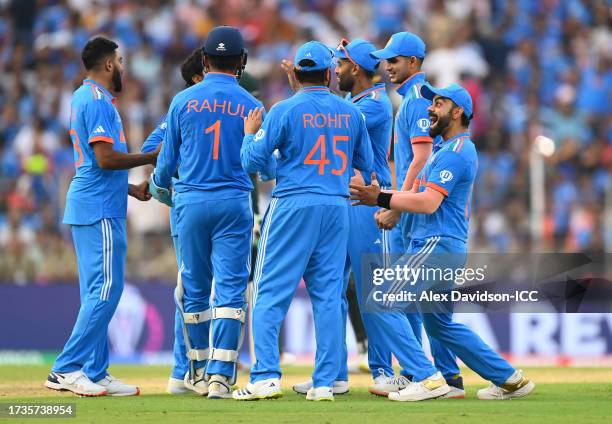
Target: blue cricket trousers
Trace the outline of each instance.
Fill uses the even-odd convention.
[[[81,369],[94,383],[106,377],[109,363],[108,326],[120,300],[124,285],[124,272],[127,247],[126,224],[125,218],[106,218],[91,225],[72,225],[71,230],[77,258],[78,267],[81,305],[73,331],[53,366],[52,370],[60,373],[71,372]]]
[[[481,338],[466,326],[452,321],[452,303],[448,302],[438,305],[434,302],[427,305],[417,303],[427,334],[449,349],[467,365],[482,377],[498,385],[503,384],[515,370],[510,364],[483,342]],[[379,313],[389,324],[396,323],[395,330],[387,333],[388,343],[406,373],[414,376],[415,381],[420,381],[436,371],[424,354],[402,310],[392,309],[391,311]],[[447,237],[432,237],[425,240],[413,240],[410,249],[411,254],[406,263],[410,268],[458,268],[464,266],[467,255],[467,245],[462,241]],[[387,293],[398,293],[408,286],[392,282],[377,289]],[[437,282],[416,280],[413,285],[415,293],[427,287],[436,289]],[[441,258],[448,258],[448,263],[440,263]],[[445,312],[429,312],[433,310],[439,310]],[[407,346],[403,350],[400,346]]]
[[[353,273],[360,311],[368,339],[368,364],[373,376],[377,377],[379,369],[383,369],[386,375],[392,375],[391,351],[384,346],[384,332],[388,330],[381,326],[382,322],[372,313],[365,310],[363,303],[364,284],[363,277],[369,275],[362,267],[382,266],[385,255],[389,255],[391,231],[382,231],[377,227],[374,216],[379,207],[361,206],[352,206],[348,203],[349,229],[348,252],[345,268],[344,283],[342,295],[342,303],[343,331],[340,370],[337,377],[337,381],[348,381],[348,374],[346,336],[346,327],[348,312],[348,301],[346,295],[351,269]]]
[[[343,334],[341,305],[344,269],[346,258],[348,235],[348,215],[346,197],[306,194],[273,199],[264,217],[254,277],[254,300],[253,319],[256,362],[252,367],[250,378],[252,383],[265,379],[281,377],[278,341],[279,331],[292,299],[302,277],[305,281],[311,299],[315,324],[316,352],[313,380],[315,387],[331,386],[338,375]]]
[[[220,374],[235,380],[237,356],[243,329],[246,304],[244,297],[250,271],[250,261],[253,218],[250,200],[250,193],[245,192],[235,198],[182,202],[180,192],[176,197],[175,205],[177,216],[178,249],[181,262],[179,271],[184,293],[182,300],[190,343],[194,354],[192,358],[196,363],[196,368],[206,367],[206,375]],[[221,313],[226,310],[231,310],[240,314],[242,321],[232,314],[231,316]],[[224,354],[217,357],[215,351]]]

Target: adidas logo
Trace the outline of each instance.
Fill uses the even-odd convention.
[[[95,129],[94,134],[101,134],[105,133],[105,132],[104,128],[101,125],[99,126]]]
[[[312,54],[309,52],[308,51],[305,55],[305,57],[312,57]]]
[[[373,243],[376,244],[381,244],[381,240],[379,239],[378,239]]]
[[[226,48],[224,43],[219,43],[216,49],[218,51],[226,51]]]

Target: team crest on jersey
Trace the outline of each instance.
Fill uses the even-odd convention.
[[[427,130],[430,126],[430,120],[426,118],[422,118],[417,121],[417,126],[423,131]]]
[[[265,134],[265,130],[262,128],[260,129],[259,129],[254,138],[254,141],[258,141],[262,139],[263,138]]]
[[[439,175],[441,183],[445,183],[452,180],[453,179],[453,175],[450,171],[446,170],[442,170]]]

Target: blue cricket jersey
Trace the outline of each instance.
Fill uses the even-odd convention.
[[[251,109],[263,107],[259,101],[238,84],[235,76],[221,73],[208,73],[203,81],[178,93],[172,101],[166,119],[167,127],[163,146],[158,157],[154,177],[157,185],[168,188],[172,182],[172,177],[178,169],[179,178],[174,185],[177,202],[189,202],[209,199],[230,198],[254,190],[249,176],[242,167],[240,160],[240,150],[244,133],[243,120]]]
[[[429,134],[430,121],[427,109],[431,104],[431,101],[423,98],[420,92],[420,88],[425,82],[425,73],[417,73],[405,81],[397,87],[397,91],[403,98],[400,106],[396,114],[394,134],[394,153],[396,173],[396,188],[400,190],[414,156],[413,152],[412,145],[418,143],[432,143],[432,139]]]
[[[71,182],[67,195],[63,223],[73,225],[91,225],[104,218],[125,218],[127,209],[128,179],[128,170],[106,170],[99,167],[94,152],[92,143],[99,142],[112,143],[114,150],[127,154],[127,147],[121,119],[114,103],[114,97],[102,86],[90,79],[85,79],[82,85],[74,92],[71,104],[70,135],[73,144],[76,173]]]
[[[363,114],[352,103],[331,93],[327,87],[314,86],[301,89],[290,98],[276,104],[270,111],[257,135],[245,135],[241,153],[242,164],[248,172],[256,172],[265,169],[273,152],[278,148],[277,167],[277,184],[273,192],[273,197],[281,197],[294,194],[316,194],[349,197],[348,187],[351,167],[360,169],[368,182],[373,160],[373,154]]]
[[[166,117],[165,115],[160,119],[159,123],[146,139],[141,147],[141,153],[149,153],[155,151],[159,145],[163,141],[167,127]]]
[[[471,200],[474,180],[476,176],[478,165],[477,151],[467,132],[447,140],[437,143],[434,147],[434,151],[416,181],[420,193],[428,187],[437,190],[445,196],[437,211],[432,214],[413,214],[413,240],[424,240],[433,236],[452,237],[467,243]]]
[[[352,97],[349,92],[346,98],[357,106],[365,118],[366,126],[372,144],[373,156],[373,162],[372,171],[376,173],[378,181],[381,187],[391,187],[391,175],[388,163],[388,157],[392,134],[393,116],[393,108],[385,89],[385,84],[380,83]]]

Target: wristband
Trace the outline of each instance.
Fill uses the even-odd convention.
[[[384,192],[380,192],[377,198],[377,205],[385,209],[391,210],[390,202],[393,195],[393,193]]]

